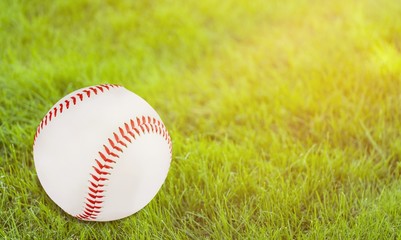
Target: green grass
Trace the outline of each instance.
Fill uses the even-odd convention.
[[[401,239],[401,5],[398,0],[280,1],[271,0],[239,1],[102,1],[98,0],[70,1],[37,1],[3,0],[0,4],[0,230],[0,238],[13,239],[204,239],[264,239],[268,238],[355,239]],[[140,212],[123,220],[106,223],[82,222],[67,215],[48,198],[37,179],[32,156],[32,144],[36,126],[47,111],[57,100],[73,90],[100,83],[121,84],[146,99],[159,113],[170,131],[173,141],[173,159],[167,180],[154,200]]]

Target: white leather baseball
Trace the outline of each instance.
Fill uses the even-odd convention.
[[[80,89],[64,97],[51,108],[39,125],[34,139],[33,152],[35,165],[38,177],[44,189],[50,198],[67,213],[82,220],[93,221],[111,221],[126,217],[138,211],[148,204],[160,189],[167,175],[171,160],[172,144],[167,130],[155,110],[143,99],[121,86],[109,84],[104,84]]]

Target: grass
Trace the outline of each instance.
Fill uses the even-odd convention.
[[[0,238],[15,239],[281,239],[301,238],[324,239],[401,239],[401,110],[401,6],[396,0],[334,1],[274,1],[122,1],[38,1],[2,0],[0,4],[0,89]],[[173,160],[167,180],[154,200],[145,208],[129,218],[109,223],[81,222],[64,213],[46,196],[37,179],[32,157],[32,143],[37,124],[50,107],[59,99],[73,90],[100,83],[121,84],[146,99],[159,113],[170,131],[173,141]]]

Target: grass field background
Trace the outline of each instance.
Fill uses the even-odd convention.
[[[90,0],[76,1],[2,0],[0,7],[0,238],[13,239],[204,239],[266,239],[270,238],[355,239],[401,239],[401,5],[398,0],[280,1],[268,0],[240,1],[110,1]],[[37,179],[32,156],[32,144],[37,125],[50,107],[66,94],[80,88],[101,83],[120,84],[146,99],[158,112],[169,130],[173,140],[173,159],[167,180],[154,200],[145,208],[131,217],[118,221],[106,223],[83,222],[67,215],[48,198]]]

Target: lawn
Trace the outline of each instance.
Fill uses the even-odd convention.
[[[1,0],[0,8],[0,238],[11,239],[352,239],[401,239],[401,3],[396,0],[280,1],[276,0],[180,1],[102,1],[98,0],[44,1]],[[125,219],[103,223],[81,221],[66,214],[46,195],[37,178],[32,155],[33,138],[38,124],[52,105],[65,95],[77,89],[103,83],[120,84],[144,98],[156,109],[170,132],[173,142],[173,157],[167,180],[155,198],[141,211]]]

